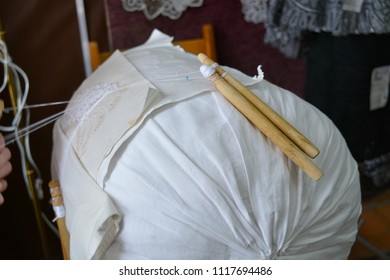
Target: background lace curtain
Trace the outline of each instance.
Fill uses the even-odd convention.
[[[136,11],[144,11],[145,16],[148,20],[152,20],[160,15],[168,17],[173,20],[179,19],[183,12],[189,7],[199,7],[203,5],[203,0],[122,0],[123,8],[127,11],[131,12]],[[269,0],[241,0],[242,5],[242,9],[246,21],[256,23],[262,22],[265,20],[266,12],[266,2]]]
[[[131,12],[136,11],[143,11],[145,15],[148,20],[152,20],[160,15],[166,16],[173,20],[179,19],[183,12],[189,7],[199,7],[203,4],[203,0],[122,0],[123,8],[127,11]]]
[[[328,32],[335,36],[342,36],[352,34],[379,34],[390,33],[390,0],[313,0],[309,1],[305,0],[271,0],[267,6],[267,17],[265,23],[266,32],[264,41],[269,44],[277,48],[288,57],[297,57],[299,54],[303,31],[322,32]]]
[[[267,8],[267,2],[270,0],[241,0],[242,6],[242,11],[247,22],[256,23],[264,22],[266,20]]]

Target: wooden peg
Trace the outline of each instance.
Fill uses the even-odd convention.
[[[4,103],[3,99],[0,99],[0,119],[1,119],[4,109]]]

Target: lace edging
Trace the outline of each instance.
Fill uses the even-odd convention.
[[[369,34],[374,33],[379,34],[390,33],[390,2],[385,0],[367,0],[363,2],[360,14],[359,13],[342,10],[342,0],[315,1],[289,0],[284,1],[278,0],[276,1],[269,1],[267,18],[265,25],[266,27],[265,42],[277,48],[288,57],[296,57],[299,51],[302,32],[306,31],[321,32],[319,31],[329,32],[336,36],[342,36],[352,34]]]
[[[122,0],[122,5],[124,9],[129,12],[138,11],[142,11],[148,20],[152,20],[161,15],[168,17],[173,20],[180,18],[183,12],[189,7],[199,7],[203,4],[203,0]]]

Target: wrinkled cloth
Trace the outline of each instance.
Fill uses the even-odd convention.
[[[356,163],[352,158],[341,135],[327,118],[312,107],[292,94],[267,82],[263,81],[250,88],[257,94],[318,145],[322,153],[313,161],[326,173],[317,183],[313,181],[284,156],[282,152],[249,123],[239,112],[218,93],[210,92],[199,95],[154,112],[137,132],[124,144],[116,155],[104,189],[114,201],[123,217],[121,231],[103,258],[111,259],[346,259],[356,236],[358,218],[361,210],[359,181]]]
[[[141,46],[122,53],[116,53],[89,78],[85,81],[69,106],[77,113],[76,99],[83,100],[82,96],[88,97],[87,108],[80,108],[79,125],[69,114],[55,124],[52,166],[54,178],[59,178],[63,192],[66,215],[66,224],[70,232],[71,259],[341,259],[346,259],[356,236],[361,206],[357,165],[350,153],[342,136],[329,119],[318,110],[295,95],[260,78],[253,79],[236,70],[223,67],[317,145],[321,152],[313,161],[324,171],[324,176],[315,183],[215,90],[211,82],[201,76],[197,58],[172,45],[166,36],[157,34],[162,41],[153,39]],[[138,109],[126,110],[121,104]],[[95,149],[89,148],[88,141],[92,141]],[[98,93],[96,98],[92,98],[94,90]]]

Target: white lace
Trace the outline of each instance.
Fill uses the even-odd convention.
[[[61,125],[65,131],[69,131],[79,126],[79,125],[85,117],[98,102],[106,95],[114,90],[118,88],[118,84],[100,83],[86,89],[76,96],[74,96],[74,100],[70,103],[64,115],[61,120]]]
[[[331,33],[335,36],[343,36],[351,34],[384,34],[390,32],[390,0],[366,0],[363,2],[359,13],[343,10],[344,0],[273,0],[268,2],[267,13],[267,18],[265,24],[266,31],[264,41],[269,44],[277,48],[288,57],[297,57],[299,53],[302,36],[302,31],[307,31],[318,32],[322,31]],[[348,2],[354,3],[358,0],[352,0]]]
[[[266,18],[267,10],[267,4],[268,0],[241,0],[242,6],[242,11],[247,22],[256,23],[264,22]]]
[[[160,15],[166,16],[174,20],[178,19],[182,14],[188,7],[199,7],[203,4],[203,0],[122,0],[122,4],[124,9],[129,12],[136,11],[143,11],[145,15],[148,20],[152,20]]]
[[[71,135],[71,138],[76,136],[77,132],[76,145],[83,154],[85,143],[92,130],[96,129],[100,122],[99,120],[105,116],[110,111],[110,106],[103,106],[96,111],[93,116],[89,117],[94,120],[95,126],[89,126],[85,124],[89,119],[85,116],[89,116],[91,112],[106,95],[116,90],[119,86],[117,83],[104,83],[104,82],[95,85],[82,91],[78,95],[73,97],[73,100],[69,104],[64,115],[60,120],[62,128],[66,134]],[[83,129],[79,129],[82,125]]]

